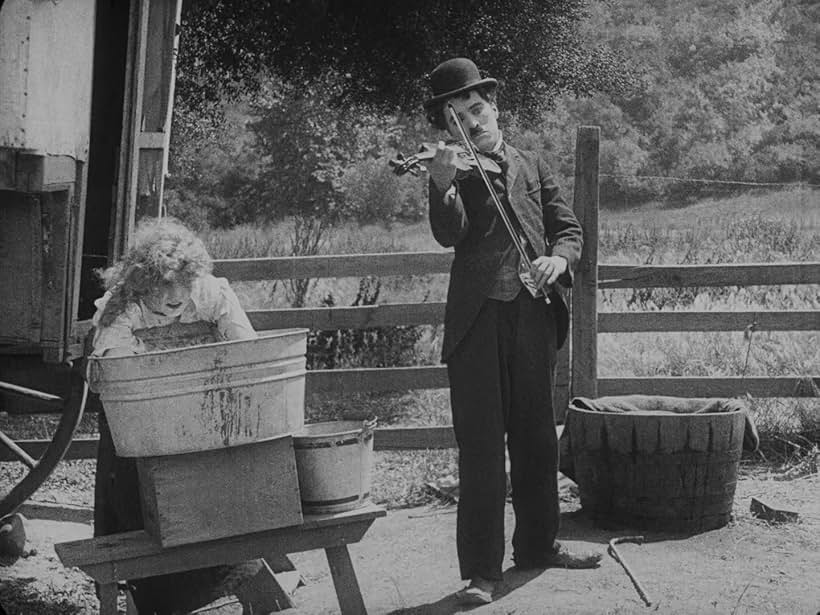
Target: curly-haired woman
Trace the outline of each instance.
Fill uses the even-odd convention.
[[[108,292],[95,302],[93,356],[123,356],[145,352],[147,348],[140,338],[140,330],[180,323],[204,321],[214,324],[220,338],[227,340],[254,338],[256,334],[226,279],[211,276],[212,263],[203,242],[177,220],[166,218],[142,222],[136,230],[133,244],[121,260],[99,274]],[[188,612],[205,605],[235,588],[242,581],[253,576],[262,566],[261,559],[232,566],[221,566],[131,581],[129,587],[140,615],[168,615]],[[138,478],[134,459],[117,457],[104,413],[100,413],[99,424],[100,435],[95,490],[95,536],[143,529]]]
[[[107,292],[95,302],[93,354],[97,356],[113,356],[145,352],[144,343],[133,333],[141,329],[164,326],[176,322],[207,321],[215,324],[222,339],[249,339],[256,335],[227,279],[211,276],[212,262],[202,241],[178,221],[168,218],[143,222],[137,229],[132,246],[121,260],[100,274]]]

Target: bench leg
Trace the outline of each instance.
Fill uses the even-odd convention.
[[[290,608],[294,606],[290,596],[279,583],[273,571],[266,561],[262,559],[262,567],[256,575],[247,580],[239,587],[234,592],[245,610],[256,615],[265,615]]]
[[[342,615],[366,615],[366,611],[357,580],[347,547],[343,545],[336,547],[329,547],[325,549],[331,574],[339,602]]]
[[[118,590],[117,583],[99,584],[100,615],[118,615],[117,604]]]
[[[126,597],[126,615],[139,615],[135,602],[130,591],[126,591],[125,595]]]

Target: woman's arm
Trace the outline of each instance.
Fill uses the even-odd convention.
[[[250,339],[258,337],[251,324],[235,293],[226,279],[207,276],[201,280],[205,297],[203,298],[198,297],[194,299],[197,304],[204,300],[205,306],[196,305],[199,308],[204,307],[209,320],[216,323],[222,338],[227,340]]]
[[[127,356],[140,353],[145,351],[143,343],[133,334],[134,328],[131,319],[127,313],[123,313],[107,326],[96,325],[93,341],[93,349],[91,356],[109,357],[114,356]]]

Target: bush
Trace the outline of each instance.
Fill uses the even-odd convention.
[[[414,365],[418,363],[416,345],[422,335],[422,328],[414,326],[396,326],[361,329],[344,329],[311,331],[308,336],[307,365],[308,369],[331,369],[355,367],[393,367]],[[378,278],[369,276],[360,280],[358,293],[352,306],[376,305],[382,284]],[[330,308],[335,305],[335,300],[330,292],[321,303]]]

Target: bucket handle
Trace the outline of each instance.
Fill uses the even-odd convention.
[[[357,437],[359,444],[373,437],[373,432],[377,425],[377,418],[373,418],[369,420],[364,420],[362,423],[362,429]]]
[[[87,357],[85,365],[85,381],[89,384],[89,388],[94,392],[98,392],[96,387],[102,378],[102,369],[98,361],[91,357]]]

